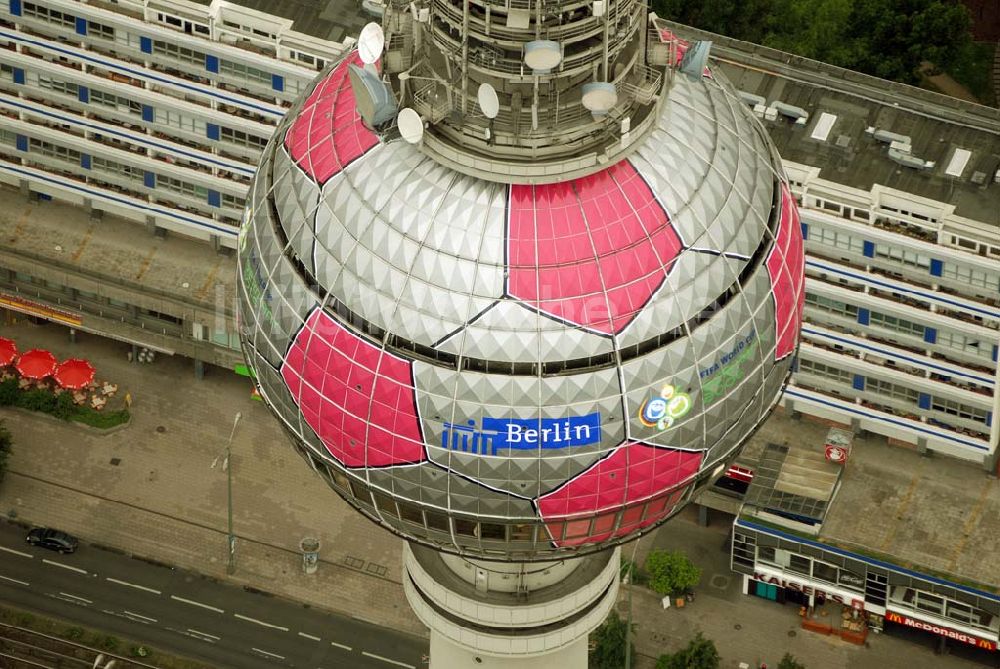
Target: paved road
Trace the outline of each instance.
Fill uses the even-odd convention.
[[[0,522],[0,600],[133,639],[220,667],[273,669],[280,666],[322,669],[347,666],[368,669],[418,668],[424,666],[422,658],[428,651],[426,641],[346,617],[322,612],[261,593],[255,593],[172,568],[148,563],[83,543],[75,554],[65,556],[25,544],[23,528]]]

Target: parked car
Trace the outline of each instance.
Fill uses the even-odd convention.
[[[78,546],[78,539],[67,533],[57,530],[49,528],[34,528],[28,534],[25,541],[30,544],[35,545],[62,553],[71,553],[75,552]]]

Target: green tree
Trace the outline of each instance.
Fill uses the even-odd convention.
[[[0,420],[0,481],[2,481],[6,472],[8,458],[13,444],[13,440],[12,436],[2,420]]]
[[[779,663],[777,669],[805,669],[805,666],[801,663],[792,655],[786,652]]]
[[[625,661],[626,643],[632,647],[630,653],[633,659],[636,655],[633,639],[634,624],[630,630],[627,622],[619,617],[616,611],[612,611],[604,623],[592,633],[592,646],[589,656],[589,668],[594,669],[623,669]]]
[[[687,647],[673,654],[664,654],[659,657],[656,664],[656,669],[717,669],[720,665],[720,656],[713,641],[705,638],[699,631],[694,638],[690,641]]]
[[[684,553],[661,550],[652,550],[646,559],[645,570],[649,576],[649,587],[661,595],[671,595],[678,594],[693,588],[700,582],[701,570],[693,564]]]
[[[764,23],[769,27],[762,41],[767,46],[820,61],[842,66],[853,61],[852,41],[845,31],[852,12],[853,0],[775,0],[772,14]]]

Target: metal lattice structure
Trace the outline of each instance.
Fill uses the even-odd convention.
[[[411,540],[469,556],[514,560],[539,560],[591,552],[633,538],[671,516],[736,455],[742,443],[770,411],[782,390],[797,345],[803,298],[803,249],[797,211],[766,135],[721,77],[676,75],[677,45],[659,31],[667,58],[659,66],[642,25],[630,33],[641,48],[622,48],[616,57],[652,53],[641,61],[658,75],[657,93],[645,104],[626,92],[620,104],[648,106],[649,124],[638,139],[614,136],[624,158],[566,170],[559,179],[533,179],[531,168],[510,179],[512,144],[489,154],[478,143],[465,147],[451,134],[461,121],[451,112],[429,125],[419,146],[402,141],[393,127],[368,128],[359,118],[348,71],[356,53],[329,68],[276,132],[254,181],[240,241],[241,325],[245,354],[262,395],[303,453],[340,495],[372,519]],[[395,87],[393,40],[390,29],[382,80]],[[461,157],[442,161],[442,145]],[[569,154],[553,150],[555,163]],[[482,176],[503,163],[492,179]]]

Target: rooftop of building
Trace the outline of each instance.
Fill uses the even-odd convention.
[[[268,14],[291,20],[294,31],[310,36],[342,43],[346,37],[357,37],[361,29],[367,22],[380,20],[377,16],[368,12],[363,8],[361,0],[230,0],[233,4]],[[212,0],[192,0],[200,4],[209,5]]]
[[[843,469],[838,486],[828,506],[818,537],[781,526],[782,530],[862,555],[881,560],[956,583],[973,586],[989,592],[1000,593],[995,574],[1000,573],[1000,482],[977,465],[946,457],[922,455],[912,449],[889,445],[882,436],[856,436],[850,457]],[[777,411],[756,436],[748,449],[758,457],[766,455],[772,442],[788,447],[790,453],[802,450],[822,453],[828,426],[806,419],[792,419]],[[754,523],[760,518],[745,516]]]
[[[3,185],[0,195],[0,257],[11,257],[49,269],[59,268],[65,275],[64,285],[78,286],[95,281],[105,286],[186,303],[210,310],[216,309],[221,294],[223,309],[231,311],[235,294],[235,257],[217,254],[210,244],[178,235],[154,236],[145,225],[109,215],[93,219],[85,208],[58,201],[31,201],[17,190]]]
[[[808,112],[806,123],[798,125],[789,117],[779,113],[776,120],[763,121],[783,158],[820,168],[820,176],[844,185],[866,190],[879,184],[955,205],[955,214],[1000,227],[1000,181],[1000,109],[979,105],[912,86],[886,81],[763,47],[671,23],[679,35],[692,39],[713,39],[713,53],[717,65],[738,90],[761,96],[769,107],[777,101]],[[865,130],[875,128],[910,138],[910,156],[935,164],[924,170],[901,166],[889,158],[889,144],[878,140]],[[835,116],[829,129],[818,128],[823,114]],[[970,152],[958,176],[952,176],[965,156],[960,150]]]

